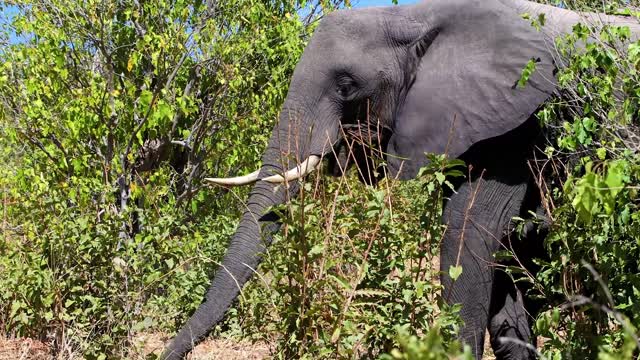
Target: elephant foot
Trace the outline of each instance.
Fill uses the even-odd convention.
[[[529,323],[529,316],[525,309],[522,294],[504,273],[498,273],[496,276],[496,282],[497,288],[494,288],[494,296],[492,300],[492,316],[489,325],[490,338],[492,348],[497,359],[515,359],[519,360],[530,359],[536,359],[535,347],[532,343],[535,337],[532,335]],[[512,291],[504,291],[508,289]],[[499,289],[503,291],[496,291]]]
[[[491,335],[491,345],[496,359],[503,360],[521,360],[536,359],[535,347],[528,341],[527,336],[523,336],[517,329],[510,325],[505,321],[497,332]]]

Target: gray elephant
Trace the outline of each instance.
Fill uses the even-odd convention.
[[[427,160],[423,153],[446,153],[453,158],[461,158],[473,167],[470,177],[459,184],[446,201],[443,221],[448,225],[441,247],[442,280],[447,301],[462,304],[461,316],[464,322],[460,336],[479,360],[482,355],[485,329],[489,330],[497,358],[523,359],[535,357],[531,350],[514,342],[499,342],[498,337],[508,337],[527,343],[533,342],[523,296],[508,279],[488,265],[507,235],[512,218],[539,209],[540,199],[526,162],[539,139],[540,130],[532,115],[557,89],[555,74],[560,60],[554,58],[553,37],[568,32],[584,16],[590,19],[630,26],[634,34],[640,33],[637,23],[630,19],[584,14],[519,0],[432,0],[414,5],[336,11],[324,18],[308,44],[294,72],[280,118],[263,156],[261,169],[249,175],[228,179],[208,179],[226,185],[255,184],[248,200],[248,205],[223,261],[201,305],[168,346],[163,355],[165,359],[180,359],[219,322],[259,263],[265,245],[278,228],[277,217],[267,209],[287,201],[287,194],[295,194],[299,179],[317,166],[323,156],[334,152],[332,148],[341,143],[340,126],[368,120],[370,125],[386,129],[380,141],[386,154],[387,174],[402,179],[412,179]],[[546,24],[538,30],[522,17],[523,12],[534,17],[546,13]],[[462,264],[463,273],[455,282],[446,275],[450,265]],[[517,85],[527,64],[535,64],[535,69],[524,86]],[[287,181],[289,189],[279,184]]]

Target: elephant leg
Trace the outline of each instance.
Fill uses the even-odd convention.
[[[535,359],[535,354],[531,350],[526,348],[521,342],[529,344],[534,341],[531,331],[529,317],[525,306],[522,293],[505,272],[501,271],[496,271],[494,275],[494,283],[490,309],[490,319],[488,328],[489,330],[492,348],[497,359]]]
[[[494,278],[493,255],[500,247],[500,242],[511,218],[519,214],[527,188],[526,183],[508,184],[496,180],[480,178],[472,182],[464,182],[445,204],[443,220],[447,225],[441,248],[441,268],[444,300],[451,304],[461,303],[460,315],[464,323],[460,333],[461,340],[470,346],[474,355],[478,360],[482,357],[485,333],[490,316],[490,309]],[[462,273],[455,281],[448,275],[451,266],[462,266]]]
[[[535,337],[532,333],[531,322],[535,317],[541,305],[540,300],[524,299],[523,294],[531,287],[525,283],[514,284],[513,279],[503,271],[497,271],[494,278],[494,282],[491,305],[491,317],[488,328],[490,335],[492,348],[497,359],[536,359],[535,353],[523,346],[522,342],[535,345]],[[533,259],[537,257],[544,257],[543,240],[548,232],[549,224],[543,205],[538,205],[535,212],[540,222],[536,224],[530,221],[526,223],[523,233],[524,237],[513,242],[505,240],[509,245],[520,257],[520,263],[510,261],[508,265],[522,266],[530,272],[535,273],[539,270],[539,266],[534,263]],[[499,338],[508,338],[501,342]],[[515,342],[507,339],[515,339]],[[538,199],[534,196],[534,201]]]

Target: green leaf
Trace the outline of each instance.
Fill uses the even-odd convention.
[[[536,58],[531,58],[527,63],[522,71],[521,76],[516,85],[520,88],[524,88],[530,77],[536,69],[536,64],[541,60]]]
[[[605,180],[605,184],[609,189],[611,195],[614,199],[617,195],[623,188],[625,184],[628,180],[628,176],[626,175],[626,171],[629,165],[625,160],[616,160],[608,164],[607,173]]]
[[[144,112],[151,104],[151,102],[153,98],[153,94],[151,91],[147,90],[142,90],[139,96],[139,98],[140,104]]]
[[[455,266],[451,265],[449,268],[449,272],[448,270],[449,275],[454,281],[457,280],[462,273],[463,270],[461,265]]]

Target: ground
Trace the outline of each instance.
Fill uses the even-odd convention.
[[[270,348],[269,344],[254,344],[247,342],[240,342],[223,339],[210,339],[197,346],[194,352],[190,355],[189,360],[260,360],[269,358]],[[45,360],[54,358],[51,353],[49,346],[37,340],[25,338],[13,339],[6,339],[0,338],[0,360]],[[159,354],[166,339],[166,335],[155,333],[139,335],[136,341],[140,346],[140,353],[133,359],[143,359],[151,353]],[[62,355],[55,358],[57,360],[70,360],[81,359],[81,355]],[[485,350],[484,360],[494,359],[492,352]]]
[[[222,339],[210,339],[198,345],[193,353],[189,356],[188,360],[260,360],[265,359],[269,356],[270,350],[269,346],[265,344],[252,344],[248,342],[240,342]],[[39,341],[27,338],[7,339],[0,338],[0,360],[47,360],[51,359],[60,360],[78,360],[83,358],[77,354],[64,354],[54,357],[49,346]],[[147,355],[160,353],[167,336],[156,333],[139,335],[136,341],[140,346],[139,354],[132,355],[132,359],[145,359]]]
[[[250,360],[259,360],[266,359],[270,353],[270,348],[268,344],[261,343],[253,344],[247,341],[237,341],[226,339],[208,339],[197,346],[190,356],[189,360]],[[154,333],[139,336],[136,341],[142,345],[140,357],[142,359],[148,354],[154,353],[159,354],[163,347],[164,342],[168,340],[168,337],[162,334]]]
[[[0,360],[11,360],[24,359],[43,360],[51,358],[49,348],[46,344],[36,340],[23,338],[21,339],[8,339],[0,338]]]

